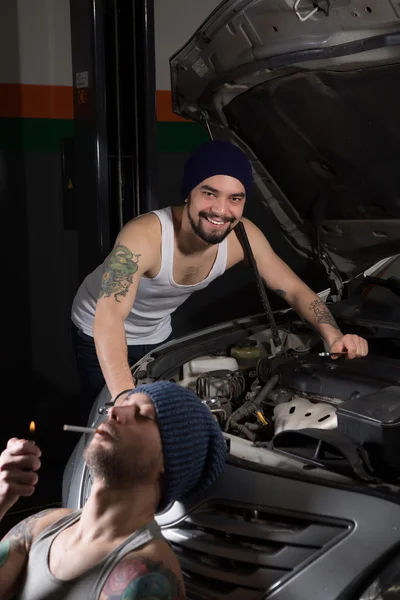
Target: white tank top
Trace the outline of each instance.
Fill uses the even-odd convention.
[[[153,279],[141,277],[134,304],[125,322],[126,341],[128,345],[159,344],[169,337],[171,333],[171,314],[194,292],[205,288],[215,279],[225,273],[227,260],[227,238],[218,245],[217,255],[210,273],[203,281],[193,285],[179,285],[173,279],[174,237],[173,217],[171,206],[160,210],[153,211],[160,220],[162,235],[162,247],[161,267],[159,272]],[[101,288],[101,281],[106,261],[90,273],[85,279],[79,288],[73,302],[71,316],[73,323],[86,334],[93,337],[92,329],[98,295]]]

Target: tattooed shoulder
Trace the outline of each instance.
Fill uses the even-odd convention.
[[[162,562],[155,561],[146,557],[126,558],[119,562],[109,576],[104,586],[102,598],[109,600],[144,600],[152,598],[157,598],[157,600],[185,600],[183,585],[175,573]]]
[[[333,316],[324,302],[320,299],[317,299],[310,303],[309,310],[312,311],[315,315],[318,323],[325,324],[329,325],[339,330],[339,328]]]
[[[138,270],[138,264],[141,254],[134,254],[125,246],[117,243],[107,259],[101,283],[101,289],[99,293],[98,298],[114,296],[116,301],[120,303],[119,296],[126,297],[130,286],[133,282],[133,276]]]
[[[279,296],[283,298],[286,296],[286,292],[284,290],[280,289],[275,289],[274,292]]]
[[[6,534],[0,544],[0,567],[7,561],[11,551],[16,551],[21,553],[25,553],[32,543],[33,537],[33,529],[38,520],[57,509],[46,509],[27,518],[16,525]]]

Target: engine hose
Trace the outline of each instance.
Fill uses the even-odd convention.
[[[264,386],[261,390],[257,397],[253,400],[246,402],[243,406],[239,408],[234,412],[231,415],[227,422],[225,430],[228,431],[229,426],[233,428],[237,425],[238,421],[245,417],[249,416],[255,412],[261,405],[278,382],[279,380],[279,375],[275,373],[271,378]]]
[[[245,436],[249,440],[254,442],[256,438],[256,434],[252,432],[244,425],[242,425],[235,423],[232,427],[232,429],[240,433]]]
[[[246,422],[244,426],[250,431],[255,431],[255,432],[259,431],[260,427],[261,426],[257,423]]]
[[[271,377],[271,378],[264,386],[261,390],[258,396],[254,399],[253,403],[258,407],[260,407],[262,403],[266,400],[269,394],[279,381],[279,376],[280,375],[276,374]]]

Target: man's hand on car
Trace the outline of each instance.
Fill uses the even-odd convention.
[[[331,354],[347,352],[347,358],[350,359],[365,357],[368,353],[368,345],[367,341],[363,338],[357,335],[353,334],[346,334],[338,338],[331,343],[330,350]],[[338,356],[332,356],[332,358],[338,358]]]

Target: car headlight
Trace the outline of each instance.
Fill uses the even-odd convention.
[[[360,596],[359,600],[396,600],[400,599],[400,556],[398,556],[391,561],[369,586],[365,592]]]

